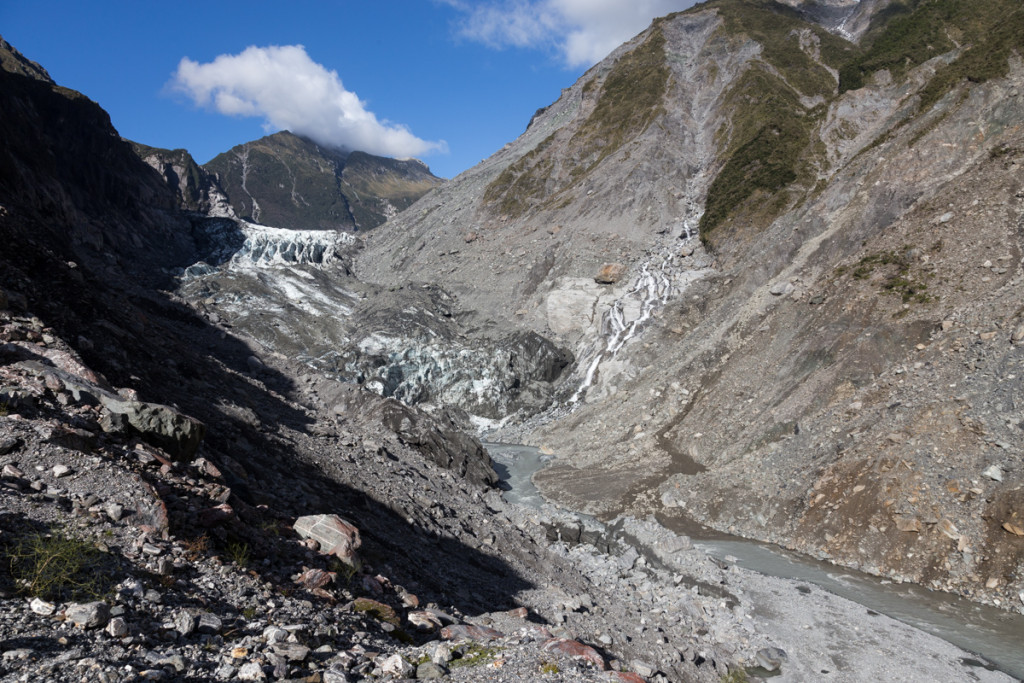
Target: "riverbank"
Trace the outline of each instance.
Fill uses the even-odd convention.
[[[549,529],[549,536],[596,582],[642,584],[650,596],[648,608],[652,615],[671,614],[678,623],[693,620],[723,650],[747,662],[752,677],[772,675],[780,682],[885,680],[890,681],[1009,681],[1021,676],[1022,664],[1015,661],[1014,616],[1006,612],[1007,622],[991,624],[1002,635],[985,634],[986,658],[908,624],[817,585],[817,578],[828,577],[828,567],[812,572],[808,566],[792,561],[794,578],[771,576],[741,565],[758,562],[739,558],[765,546],[738,539],[695,544],[655,522],[625,519],[605,527],[592,518],[573,515],[545,503],[528,478],[551,459],[528,447],[487,445],[509,490],[504,494],[513,505],[531,505],[518,513]],[[935,609],[955,624],[959,618],[948,601]],[[884,597],[887,589],[890,604],[903,601],[895,589],[877,582]],[[925,619],[926,605],[908,610]],[[845,571],[832,567],[834,575],[841,581]],[[772,673],[759,664],[780,665]],[[977,629],[977,625],[963,625],[964,633]],[[998,670],[985,659],[999,659]],[[785,658],[772,656],[776,649],[785,653]],[[609,572],[609,561],[619,570]]]

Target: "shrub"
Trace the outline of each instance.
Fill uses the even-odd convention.
[[[96,599],[110,588],[111,573],[104,570],[106,556],[92,542],[78,538],[58,529],[26,535],[17,540],[7,552],[11,574],[20,592],[52,601],[63,600]]]

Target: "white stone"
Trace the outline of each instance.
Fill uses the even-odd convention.
[[[34,598],[30,604],[31,611],[39,615],[48,616],[53,614],[56,610],[56,606],[52,603],[43,600],[39,598]]]
[[[126,621],[121,617],[114,617],[107,625],[106,630],[109,635],[113,637],[120,638],[128,635],[129,630]]]
[[[382,673],[385,675],[392,675],[401,678],[410,678],[415,672],[415,667],[409,662],[404,659],[401,655],[396,654],[385,659],[381,666]]]
[[[983,475],[995,481],[1002,482],[1003,480],[1003,474],[1000,468],[996,465],[992,465],[983,472]]]
[[[546,301],[546,309],[548,326],[555,335],[565,335],[586,330],[594,321],[595,306],[598,300],[598,286],[591,281],[579,279],[567,282],[563,287],[550,292]]]
[[[250,661],[243,665],[238,671],[237,678],[240,680],[259,681],[266,680],[266,677],[259,663],[254,661]]]

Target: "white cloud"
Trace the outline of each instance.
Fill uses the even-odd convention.
[[[654,18],[692,6],[696,0],[495,0],[482,4],[465,2],[461,0],[444,0],[450,5],[466,13],[460,28],[461,35],[494,47],[522,47],[539,48],[555,46],[569,67],[589,66],[601,60],[617,47],[646,28]]]
[[[307,136],[321,144],[352,149],[385,156],[408,157],[447,151],[447,143],[425,141],[413,135],[406,126],[378,119],[355,94],[345,89],[336,71],[330,70],[312,60],[301,45],[287,46],[249,47],[237,55],[220,55],[211,62],[202,64],[187,58],[181,60],[170,84],[172,88],[189,96],[196,104],[232,116],[264,117],[267,130],[289,130],[297,134]]]

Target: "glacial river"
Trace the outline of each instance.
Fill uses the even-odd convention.
[[[686,521],[685,529],[671,519],[660,520],[672,531],[690,536],[695,545],[714,557],[767,575],[804,581],[941,638],[967,651],[976,653],[1005,673],[1024,681],[1024,615],[984,606],[965,599],[912,584],[898,584],[870,575],[821,562],[774,546],[711,532],[701,534],[699,525]],[[509,502],[539,508],[545,501],[532,482],[532,475],[551,459],[529,446],[486,443],[486,447],[496,464],[496,470],[507,488],[504,495]],[[970,665],[983,666],[983,662],[964,661]]]

